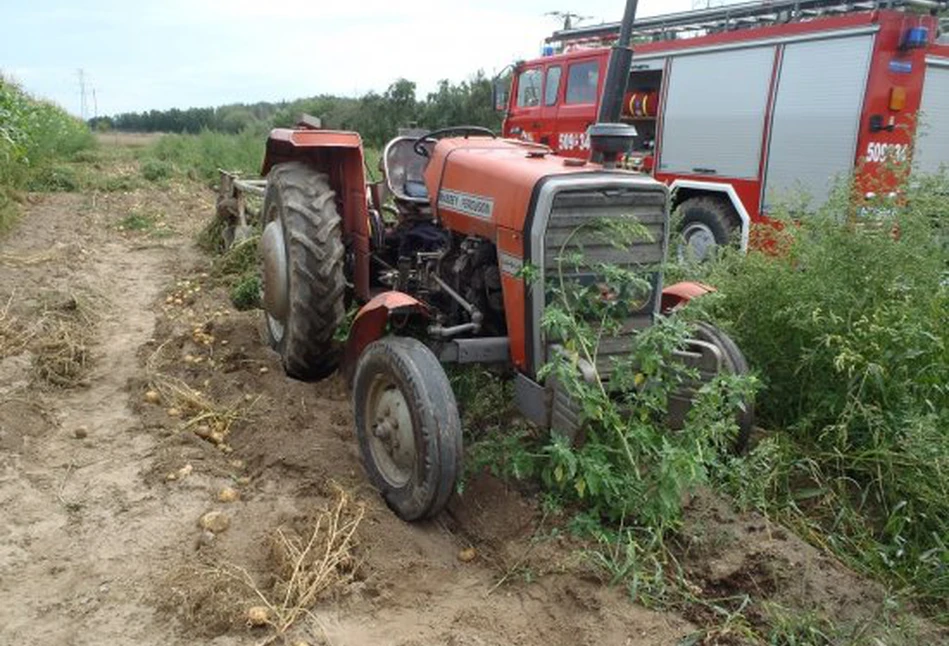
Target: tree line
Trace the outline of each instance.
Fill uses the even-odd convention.
[[[358,98],[323,95],[291,101],[234,104],[217,107],[159,110],[126,113],[89,120],[92,128],[137,132],[196,133],[206,130],[229,133],[292,126],[302,113],[320,117],[325,128],[359,131],[368,145],[380,147],[401,128],[413,126],[432,129],[455,125],[476,125],[496,129],[500,128],[500,116],[494,111],[492,103],[492,81],[480,72],[458,84],[442,79],[435,90],[422,99],[417,98],[417,84],[404,78],[396,80],[382,93],[370,92]]]

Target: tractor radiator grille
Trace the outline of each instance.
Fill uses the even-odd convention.
[[[603,280],[601,266],[605,264],[640,273],[651,282],[652,288],[648,294],[643,294],[642,307],[626,319],[620,335],[602,340],[595,365],[601,377],[608,378],[613,366],[613,360],[628,353],[635,333],[652,323],[658,308],[657,286],[661,284],[660,266],[664,259],[667,230],[666,192],[653,187],[625,186],[620,187],[560,191],[554,198],[544,238],[544,252],[545,308],[555,297],[553,289],[561,280],[600,284]],[[545,339],[544,344],[549,356],[550,347],[561,342],[557,339]],[[617,229],[626,234],[617,236]]]

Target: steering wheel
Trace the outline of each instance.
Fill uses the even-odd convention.
[[[429,150],[424,147],[424,143],[434,141],[443,136],[450,133],[456,133],[463,134],[466,138],[470,135],[475,134],[489,136],[496,139],[497,135],[491,130],[487,128],[479,126],[453,126],[435,130],[419,137],[413,144],[413,151],[420,156],[429,158]]]

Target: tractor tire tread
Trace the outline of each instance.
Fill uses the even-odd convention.
[[[271,345],[280,353],[285,373],[295,379],[308,380],[325,378],[336,369],[340,356],[333,339],[337,326],[345,319],[344,294],[346,286],[343,267],[345,252],[342,236],[341,220],[337,212],[333,192],[326,175],[301,162],[289,162],[275,166],[270,175],[264,213],[269,213],[270,199],[279,200],[277,217],[281,219],[287,246],[290,307],[283,336],[279,341],[271,338]]]

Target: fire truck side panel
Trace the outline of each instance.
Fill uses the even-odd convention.
[[[923,91],[925,48],[913,49],[901,48],[901,42],[907,29],[924,18],[905,18],[898,14],[883,15],[871,65],[871,71],[863,110],[860,116],[860,137],[857,147],[855,185],[856,190],[864,194],[888,194],[896,189],[899,181],[890,170],[908,162],[914,139],[917,116]],[[929,28],[934,30],[935,24],[930,21]]]
[[[666,100],[663,106],[661,145],[656,168],[661,173],[719,178],[754,179],[758,177],[767,106],[774,65],[774,46],[675,56],[667,80]]]
[[[939,27],[936,17],[880,9],[755,28],[730,30],[694,37],[637,44],[623,116],[641,132],[634,143],[633,166],[678,190],[678,200],[711,193],[729,201],[742,224],[765,220],[770,202],[807,193],[813,207],[826,200],[835,177],[855,171],[855,188],[862,193],[887,194],[898,189],[898,178],[887,170],[892,164],[910,160],[920,110],[922,126],[915,161],[920,170],[932,171],[949,162],[949,44],[931,42]],[[539,67],[544,78],[552,65],[561,67],[555,106],[520,106],[513,96],[503,133],[535,141],[541,137],[561,156],[588,158],[587,128],[596,119],[597,101],[568,102],[571,65],[595,61],[599,64],[597,99],[601,96],[609,49],[580,44],[561,54],[530,62],[518,68]],[[643,95],[658,101],[658,108],[635,104]],[[930,43],[918,41],[920,27],[928,31]],[[743,247],[749,232],[742,230]],[[915,31],[916,41],[905,42]]]
[[[763,211],[778,202],[803,198],[812,206],[818,206],[826,201],[837,179],[853,171],[860,125],[857,115],[862,113],[874,35],[860,35],[785,44],[779,74],[763,188]]]
[[[915,162],[918,168],[925,172],[934,172],[939,170],[941,166],[949,165],[949,57],[943,58],[929,57],[927,61],[925,73],[925,83],[922,97],[920,123],[921,132],[915,155]]]

